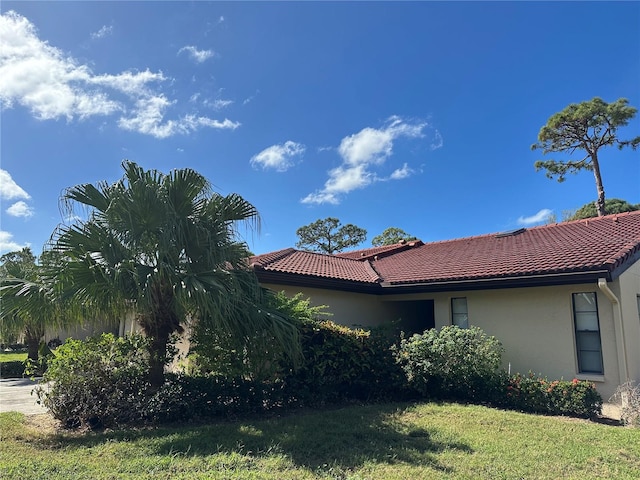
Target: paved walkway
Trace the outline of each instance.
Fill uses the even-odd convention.
[[[37,404],[37,395],[31,393],[35,386],[39,383],[39,379],[33,380],[26,378],[18,379],[0,379],[0,412],[16,411],[26,414],[40,414],[48,412],[43,406]]]

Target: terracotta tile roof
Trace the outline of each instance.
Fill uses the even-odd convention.
[[[257,271],[261,270],[276,273],[283,273],[348,281],[375,284],[381,280],[368,261],[355,260],[336,256],[295,250],[290,248],[275,252],[257,256],[250,259],[251,266]]]
[[[307,276],[346,281],[375,283],[376,287],[453,282],[463,282],[597,272],[606,272],[611,279],[640,258],[640,211],[518,230],[510,234],[492,234],[424,244],[418,241],[411,246],[376,247],[332,256],[287,249],[255,257],[251,261],[262,269],[294,276]]]
[[[357,250],[336,254],[335,256],[360,260],[367,259],[375,259],[375,257],[381,258],[381,257],[390,255],[416,246],[423,245],[423,242],[419,240],[407,242],[402,242],[390,245],[380,246]]]
[[[611,272],[633,253],[640,251],[640,212],[630,213],[530,228],[513,235],[500,236],[496,234],[432,243],[376,261],[375,267],[389,284],[509,277],[546,274],[607,270]]]

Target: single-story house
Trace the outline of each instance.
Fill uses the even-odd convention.
[[[505,348],[505,367],[509,366],[512,372],[533,372],[555,379],[586,379],[594,382],[605,400],[615,392],[617,386],[629,380],[640,382],[640,215],[640,211],[432,243],[414,241],[332,255],[313,253],[289,248],[252,257],[251,265],[263,286],[292,295],[301,292],[316,305],[327,305],[334,321],[348,325],[367,327],[399,319],[407,333],[454,324],[463,327],[474,325],[499,339]]]

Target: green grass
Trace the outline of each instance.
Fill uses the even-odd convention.
[[[27,356],[27,352],[0,352],[0,363],[6,362],[17,361],[22,361],[26,360]]]
[[[544,417],[473,406],[450,404],[385,404],[296,414],[278,418],[172,428],[144,429],[84,434],[56,432],[33,424],[44,416],[26,417],[17,413],[0,414],[0,478],[5,479],[211,479],[522,479],[637,479],[640,471],[640,429],[616,427],[568,418]]]

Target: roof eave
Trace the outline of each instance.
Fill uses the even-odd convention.
[[[382,294],[419,293],[471,290],[483,290],[564,285],[594,283],[601,277],[611,281],[612,277],[610,271],[605,269],[574,272],[569,272],[541,274],[494,278],[483,278],[400,284],[381,283]]]
[[[260,283],[312,288],[318,288],[341,291],[359,293],[378,294],[382,293],[379,282],[360,282],[349,280],[338,279],[334,278],[276,272],[265,270],[254,270]]]

